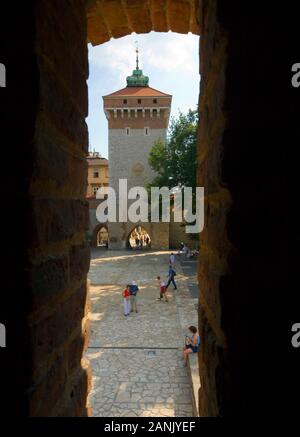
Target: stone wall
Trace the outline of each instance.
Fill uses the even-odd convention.
[[[99,223],[96,216],[96,210],[98,206],[101,202],[101,200],[95,199],[88,199],[89,207],[89,230],[88,232],[90,237],[93,236],[95,229],[98,228],[99,224]]]
[[[226,362],[227,344],[226,337],[221,325],[221,307],[220,284],[221,279],[228,271],[228,257],[232,248],[227,238],[226,225],[226,219],[231,203],[231,196],[220,178],[220,169],[223,144],[223,136],[226,123],[226,114],[224,110],[226,64],[227,60],[227,36],[217,21],[217,1],[203,1],[202,10],[202,25],[203,33],[200,39],[200,71],[201,75],[200,108],[201,127],[199,131],[198,146],[198,186],[205,186],[205,225],[200,237],[200,250],[198,274],[201,289],[199,305],[199,327],[203,346],[200,350],[200,359],[199,366],[201,381],[200,399],[199,404],[200,415],[207,416],[215,416],[221,413],[217,391],[218,387],[217,375],[221,372],[226,373]],[[220,370],[220,356],[222,356],[222,370]]]
[[[89,246],[86,241],[85,234],[88,227],[88,206],[85,200],[86,193],[88,136],[85,120],[87,113],[87,88],[86,81],[88,74],[85,4],[84,0],[68,0],[64,9],[58,0],[29,1],[20,6],[14,20],[15,29],[11,29],[0,39],[8,42],[9,85],[7,92],[10,97],[5,108],[11,144],[10,155],[4,160],[14,166],[15,179],[13,185],[10,177],[6,182],[12,191],[11,196],[18,208],[10,218],[10,223],[19,220],[15,242],[13,237],[7,245],[9,265],[4,275],[10,278],[11,284],[6,290],[8,297],[6,307],[11,313],[7,322],[9,353],[13,355],[9,360],[10,368],[6,376],[10,383],[10,395],[5,400],[10,410],[9,415],[52,416],[80,416],[88,414],[86,399],[89,383],[90,365],[82,358],[89,340],[87,274],[89,267]],[[18,147],[16,155],[12,154],[13,147]],[[13,275],[8,274],[13,269]]]
[[[87,6],[88,28],[88,41],[95,45],[101,44],[107,41],[111,38],[117,38],[128,35],[133,32],[140,33],[147,33],[153,30],[159,32],[166,32],[170,30],[180,33],[186,33],[191,32],[195,34],[199,34],[198,16],[199,0],[128,0],[124,1],[118,0],[105,0],[100,2],[95,0],[87,0]]]
[[[174,222],[172,215],[171,218],[169,229],[169,241],[170,249],[179,249],[181,242],[185,243],[189,248],[194,249],[199,249],[199,244],[198,240],[196,240],[192,239],[188,236],[192,234],[187,234],[185,231],[185,223],[181,222]]]
[[[146,136],[143,129],[132,129],[129,136],[125,136],[125,129],[109,129],[109,160],[110,164],[109,183],[110,187],[114,188],[117,196],[117,213],[118,215],[119,179],[127,179],[128,185],[128,190],[133,187],[143,187],[154,179],[155,173],[150,167],[148,160],[149,153],[156,140],[166,138],[166,129],[149,129],[149,135]],[[129,223],[109,223],[109,248],[114,249],[126,248],[128,235],[137,224],[128,222]],[[153,248],[168,248],[169,243],[168,228],[163,223],[142,224],[147,227],[151,226],[151,232],[149,232],[153,244]],[[162,238],[161,231],[166,230],[167,234]],[[148,126],[149,120],[145,118],[144,125]],[[128,201],[128,206],[133,202],[134,201]],[[123,120],[123,124],[127,122]],[[161,245],[158,244],[161,240]]]
[[[85,119],[88,110],[86,81],[88,74],[84,0],[68,0],[68,8],[61,8],[61,1],[36,1],[36,58],[39,75],[39,109],[36,115],[35,133],[33,141],[33,168],[30,185],[32,236],[30,250],[31,254],[29,276],[31,285],[32,311],[29,317],[31,342],[33,358],[32,383],[30,387],[30,415],[80,416],[87,414],[85,401],[89,382],[88,378],[89,364],[81,357],[88,344],[89,332],[87,314],[89,307],[86,277],[89,267],[89,246],[86,240],[86,232],[88,228],[88,205],[85,200],[87,173],[86,155],[88,150],[88,134]]]
[[[198,184],[205,187],[205,224],[200,243],[199,276],[200,287],[199,324],[202,341],[199,357],[201,388],[199,394],[200,414],[213,416],[232,415],[286,415],[297,414],[296,402],[299,385],[296,377],[300,359],[291,351],[289,335],[291,320],[296,317],[297,295],[295,287],[290,287],[288,280],[291,273],[288,258],[290,220],[285,209],[278,206],[279,199],[286,199],[293,186],[283,174],[289,166],[286,154],[290,146],[287,132],[294,138],[299,138],[299,124],[296,119],[297,109],[297,96],[291,88],[289,73],[297,52],[296,23],[291,8],[268,2],[260,3],[259,11],[252,2],[225,2],[218,0],[202,0],[200,49],[201,79]],[[283,23],[290,23],[283,30]]]
[[[149,129],[149,135],[145,135],[144,129],[130,129],[130,136],[126,136],[125,129],[109,129],[109,160],[110,164],[109,185],[115,189],[117,194],[119,191],[119,179],[125,178],[128,179],[128,189],[137,186],[144,186],[153,180],[156,174],[151,168],[148,162],[149,152],[156,141],[160,139],[165,141],[166,133],[166,129]],[[144,120],[145,127],[148,127],[148,120]]]

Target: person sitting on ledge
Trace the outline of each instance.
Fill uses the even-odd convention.
[[[188,355],[191,353],[195,353],[199,351],[198,350],[200,343],[200,337],[195,326],[191,326],[188,328],[191,334],[190,336],[186,336],[185,339],[185,346],[182,352],[183,362],[183,366],[186,366],[187,362]]]

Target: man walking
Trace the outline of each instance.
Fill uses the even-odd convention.
[[[176,273],[171,264],[169,265],[168,280],[166,287],[166,290],[172,281],[173,287],[174,285],[174,290],[177,290],[177,286],[174,278],[176,275]]]
[[[175,256],[173,252],[172,252],[169,257],[169,264],[173,267],[175,263]]]
[[[136,311],[134,312],[138,313],[137,306],[137,293],[139,290],[139,289],[135,281],[132,281],[131,285],[130,286],[130,298],[131,308],[131,312]]]

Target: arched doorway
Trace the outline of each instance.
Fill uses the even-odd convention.
[[[127,242],[127,247],[131,249],[141,249],[139,250],[147,249],[151,248],[151,238],[146,229],[142,226],[138,225],[131,231],[128,237]]]
[[[108,232],[107,228],[103,226],[104,227],[101,227],[97,234],[97,247],[106,247],[107,249],[108,243]]]
[[[94,229],[93,234],[92,243],[92,247],[103,248],[107,248],[108,246],[108,239],[109,233],[108,235],[108,230],[107,226],[103,224],[100,224]]]

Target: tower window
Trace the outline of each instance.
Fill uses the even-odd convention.
[[[153,99],[153,103],[157,104],[155,103],[157,103],[157,99]]]
[[[128,136],[130,135],[130,129],[131,128],[127,127],[125,129],[125,135]]]
[[[138,104],[141,104],[141,99],[138,99]]]
[[[123,104],[127,104],[127,99],[124,99],[123,102]]]
[[[149,127],[145,127],[144,129],[144,133],[145,135],[149,135]]]
[[[93,176],[95,178],[99,178],[99,171],[94,171]]]

